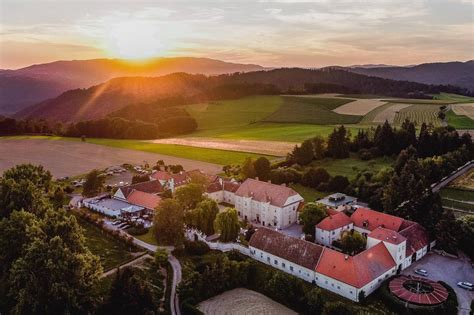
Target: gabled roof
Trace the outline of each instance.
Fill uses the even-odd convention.
[[[211,193],[224,190],[225,191],[231,192],[235,193],[240,186],[240,183],[231,180],[225,179],[221,180],[223,181],[215,181],[210,183],[207,187],[206,191],[207,193]]]
[[[174,180],[174,183],[175,187],[183,185],[188,183],[189,178],[186,172],[182,172],[175,174],[170,173],[165,171],[157,171],[150,175],[150,177],[156,180],[164,181],[168,181],[172,179]]]
[[[393,244],[397,245],[407,240],[406,239],[406,238],[399,233],[385,228],[379,227],[368,234],[368,237],[387,242]]]
[[[282,185],[278,185],[249,178],[250,179],[245,180],[236,191],[236,195],[243,197],[250,197],[254,200],[261,202],[268,202],[273,205],[280,207],[284,206],[287,201],[289,197],[297,195],[299,194],[291,188]]]
[[[405,220],[405,221],[413,223],[407,227],[399,233],[407,239],[406,250],[406,257],[410,256],[417,251],[421,249],[429,244],[429,238],[428,233],[424,227],[419,224],[415,222]]]
[[[136,190],[134,190],[127,196],[127,201],[132,204],[136,205],[149,209],[155,209],[161,201],[161,199],[159,196],[144,192]]]
[[[153,181],[142,182],[135,184],[127,186],[122,187],[120,188],[125,198],[127,198],[130,193],[134,190],[140,191],[152,194],[156,194],[160,193],[164,191],[163,187],[159,181],[151,180]]]
[[[380,212],[366,208],[358,208],[351,216],[352,221],[353,221],[355,226],[368,230],[372,231],[381,226],[388,229],[395,231],[399,231],[401,226],[403,222],[403,219],[395,216],[390,215]]]
[[[357,288],[361,288],[396,266],[395,262],[383,243],[381,242],[369,249],[362,252],[355,256],[349,256],[337,251],[327,248],[324,251],[316,268],[316,272],[337,280]]]
[[[338,212],[335,214],[331,214],[316,225],[316,228],[327,231],[330,231],[343,227],[352,223],[351,219],[344,213],[342,212]]]
[[[224,180],[223,183],[225,192],[226,191],[235,193],[239,188],[241,184],[237,182],[228,180]]]
[[[207,186],[206,191],[208,193],[212,193],[224,190],[220,182],[213,182]]]
[[[252,236],[249,242],[249,246],[256,248],[282,258],[286,260],[309,269],[314,270],[319,260],[324,249],[323,247],[313,243],[288,236],[267,228],[259,228]]]

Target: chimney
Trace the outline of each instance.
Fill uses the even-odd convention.
[[[267,180],[269,181],[267,182],[271,184],[272,183],[271,180]]]
[[[349,256],[347,255],[345,255],[344,258],[346,260],[348,260]]]
[[[255,177],[255,180],[259,181],[259,177]]]
[[[282,183],[281,186],[286,187],[286,183]]]

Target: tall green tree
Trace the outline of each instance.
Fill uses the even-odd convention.
[[[308,168],[303,174],[302,179],[301,181],[303,185],[314,188],[318,188],[318,186],[322,183],[326,183],[329,181],[330,177],[329,173],[323,168],[318,167],[320,168]]]
[[[299,218],[303,225],[303,232],[306,234],[311,234],[314,238],[315,232],[315,225],[317,224],[327,216],[326,208],[322,205],[311,202],[306,204],[300,214]]]
[[[102,176],[98,170],[93,170],[87,174],[85,180],[85,182],[83,186],[83,191],[82,195],[85,197],[92,197],[97,195],[103,191],[104,190],[105,178],[106,177]]]
[[[351,230],[353,231],[346,232],[342,235],[341,240],[341,244],[343,251],[351,255],[353,255],[365,250],[366,246],[366,240],[359,231]]]
[[[259,179],[264,181],[268,180],[270,173],[270,162],[267,158],[263,157],[259,157],[254,163],[254,167],[256,175]]]
[[[228,208],[223,211],[219,213],[216,217],[214,224],[214,228],[216,232],[220,233],[220,240],[224,242],[231,242],[236,240],[239,232],[240,228],[239,220],[237,210],[233,208]]]
[[[461,239],[462,233],[460,229],[459,223],[456,219],[453,212],[449,209],[445,209],[441,218],[437,224],[435,228],[436,232],[437,246],[438,247],[450,253],[456,254],[457,249],[459,240]]]
[[[303,166],[308,164],[313,160],[314,156],[312,140],[309,139],[302,142],[301,146],[295,146],[291,154],[290,155],[291,160],[292,160],[296,163]]]
[[[456,220],[460,229],[459,247],[472,259],[474,259],[474,215],[466,215]]]
[[[37,188],[45,192],[48,192],[51,186],[52,180],[52,176],[50,172],[46,170],[40,165],[38,166],[30,164],[21,164],[7,170],[3,174],[3,178],[7,180],[10,179],[16,182],[20,182],[26,180],[32,182],[35,186]]]
[[[214,200],[210,199],[205,199],[197,204],[196,208],[189,211],[185,214],[186,222],[187,224],[195,227],[207,235],[211,235],[214,234],[214,221],[219,211],[218,205]]]
[[[195,208],[199,202],[203,199],[204,188],[201,184],[191,183],[177,188],[175,192],[175,198],[180,204],[184,210],[189,210]]]
[[[256,176],[256,172],[254,166],[253,160],[249,157],[247,157],[244,161],[242,165],[241,172],[242,177],[244,180],[248,178],[255,178]]]
[[[317,160],[323,159],[326,156],[327,146],[326,140],[322,137],[320,136],[316,136],[311,139],[313,151],[313,158]]]
[[[398,147],[393,129],[386,119],[382,126],[377,128],[374,135],[374,145],[378,150],[381,155],[391,155],[397,153]]]
[[[111,288],[109,296],[103,307],[102,313],[107,314],[154,314],[157,310],[157,303],[154,298],[152,290],[149,284],[139,277],[132,268],[128,267],[117,271],[113,282]]]
[[[159,244],[168,245],[181,245],[184,239],[184,213],[182,205],[174,199],[166,199],[161,201],[158,207],[155,211],[154,219],[153,231],[155,238]]]
[[[328,138],[327,151],[327,155],[334,158],[339,159],[345,158],[349,157],[350,149],[350,134],[342,124],[340,127],[334,129],[332,133],[330,134]]]
[[[102,270],[99,258],[91,254],[85,244],[85,239],[79,226],[74,216],[68,216],[64,210],[48,210],[43,219],[38,223],[42,232],[40,237],[36,237],[25,247],[23,255],[17,258],[12,265],[9,275],[9,294],[15,302],[14,312],[21,314],[25,313],[44,314],[87,313],[94,309],[98,301],[95,293]]]

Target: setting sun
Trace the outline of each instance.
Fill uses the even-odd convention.
[[[151,25],[140,21],[130,20],[132,21],[125,21],[111,26],[105,40],[106,49],[109,54],[115,57],[130,59],[144,59],[156,56],[158,56],[163,47],[159,37],[159,31]]]

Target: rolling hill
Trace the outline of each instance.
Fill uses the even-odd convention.
[[[166,105],[171,102],[175,105],[191,104],[209,100],[234,99],[246,96],[262,94],[266,95],[286,93],[312,93],[321,88],[331,88],[333,92],[342,92],[351,91],[356,93],[371,94],[405,97],[414,92],[435,94],[441,92],[446,92],[462,94],[463,90],[458,88],[428,85],[403,81],[397,81],[361,75],[342,70],[333,69],[315,70],[292,68],[214,76],[194,75],[182,73],[177,73],[159,77],[134,77],[116,78],[87,89],[77,89],[66,92],[57,97],[26,108],[15,115],[17,118],[42,119],[67,122],[102,118],[115,111],[127,106],[143,103],[156,102],[157,106]]]
[[[354,66],[345,69],[356,73],[384,78],[396,80],[412,81],[427,84],[434,84],[453,85],[466,88],[474,92],[474,60],[463,62],[428,63],[414,66],[403,67],[391,66],[370,67],[364,66]]]
[[[179,72],[194,74],[214,75],[228,73],[253,71],[265,69],[257,65],[232,63],[204,58],[179,57],[181,58],[161,58],[139,63],[116,59],[106,59],[59,61],[43,64],[34,65],[16,70],[0,70],[0,113],[11,114],[36,103],[56,96],[68,90],[93,86],[116,77],[135,76],[159,76]]]

